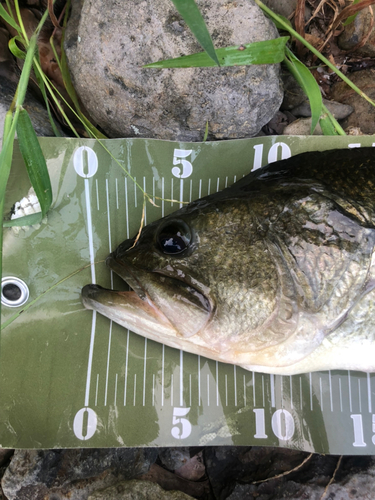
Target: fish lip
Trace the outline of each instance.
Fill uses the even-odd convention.
[[[125,258],[117,259],[112,253],[106,260],[107,266],[124,280],[135,293],[143,300],[147,300],[153,303],[152,299],[140,281],[134,273],[138,268],[127,263]],[[182,279],[181,276],[174,272],[162,269],[146,270],[146,272],[154,275],[157,275],[176,280],[190,287],[203,297],[208,305],[205,308],[209,314],[209,318],[211,318],[215,308],[213,301],[208,292],[203,286],[199,286],[193,279]],[[138,271],[145,272],[141,267]]]
[[[123,279],[129,286],[143,301],[146,297],[150,300],[149,296],[139,280],[132,272],[132,267],[127,264],[125,260],[119,260],[111,254],[106,260],[106,265],[113,271]]]

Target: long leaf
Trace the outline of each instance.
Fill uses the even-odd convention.
[[[6,115],[4,120],[3,147],[0,153],[0,220],[3,220],[4,203],[6,186],[8,181],[11,166],[13,151],[13,145],[15,132],[15,128],[11,126],[13,119],[11,110]],[[2,270],[3,238],[3,230],[0,226],[0,284],[2,279]],[[1,317],[1,300],[0,302],[0,319]]]
[[[29,177],[38,199],[41,207],[42,215],[45,215],[52,203],[52,190],[48,171],[45,159],[29,116],[26,110],[22,109],[19,116],[17,127],[17,132],[19,143],[21,153],[25,162]]]
[[[28,226],[33,225],[41,222],[43,218],[43,216],[41,212],[37,213],[31,214],[21,217],[3,221],[3,227]]]
[[[172,0],[172,1],[176,8],[187,24],[199,43],[206,52],[210,58],[214,61],[215,65],[220,66],[220,63],[218,59],[209,33],[201,13],[194,0]]]
[[[285,54],[285,46],[290,37],[278,37],[280,38],[238,46],[216,49],[216,53],[221,66],[230,66],[260,64],[271,64],[283,61]],[[195,54],[148,64],[144,68],[177,68],[200,67],[211,67],[215,65],[205,52]]]
[[[17,93],[16,106],[22,106],[25,98],[26,93],[30,75],[31,67],[32,69],[34,55],[36,50],[37,36],[34,34],[31,38],[29,44],[24,64],[20,78],[18,86]]]
[[[4,21],[14,28],[19,34],[21,32],[20,27],[9,14],[0,2],[0,17],[2,17]]]
[[[309,100],[311,109],[312,120],[311,129],[311,134],[312,134],[319,120],[322,110],[322,96],[318,84],[306,66],[287,48],[286,51],[286,56],[284,62],[290,72],[301,86]]]

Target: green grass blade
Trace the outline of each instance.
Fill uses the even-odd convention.
[[[302,88],[308,98],[310,103],[312,119],[311,130],[311,134],[313,133],[322,113],[322,96],[318,84],[306,66],[286,47],[286,56],[284,62],[291,73]]]
[[[330,119],[327,115],[323,115],[320,119],[319,122],[323,135],[330,135],[330,136],[334,135],[338,135],[338,134],[333,124]]]
[[[31,67],[32,69],[34,55],[36,50],[37,36],[34,34],[31,38],[29,44],[24,64],[18,85],[18,89],[16,102],[16,106],[22,106],[25,98],[26,93],[30,75]]]
[[[207,121],[206,123],[204,136],[203,138],[203,142],[206,142],[208,137],[209,127],[209,122]]]
[[[22,41],[21,37],[17,36],[9,40],[8,45],[11,52],[15,57],[24,60],[26,57],[26,53],[18,47],[16,41],[18,41],[22,43]]]
[[[34,71],[38,84],[40,90],[42,94],[47,111],[50,123],[54,133],[56,137],[61,137],[61,134],[57,128],[52,114],[44,82],[41,76],[39,69],[35,63],[34,62],[33,67]],[[36,59],[39,60],[39,56],[36,52]]]
[[[0,17],[7,23],[12,27],[19,33],[21,32],[20,26],[16,23],[16,22],[8,13],[1,3],[0,4]]]
[[[276,39],[237,46],[216,49],[216,53],[221,66],[230,66],[259,64],[273,64],[283,61],[285,54],[285,46],[290,37],[281,37]],[[204,52],[149,64],[143,67],[150,68],[177,68],[200,67],[211,67],[215,66],[211,58]]]
[[[41,207],[42,214],[45,215],[52,203],[52,190],[48,171],[45,159],[29,116],[26,110],[22,109],[20,112],[17,127],[17,132],[19,143],[21,153],[25,162],[29,177]]]
[[[8,181],[11,165],[13,153],[13,145],[15,133],[15,127],[13,126],[13,118],[12,113],[10,110],[6,115],[4,122],[3,145],[2,149],[0,152],[0,220],[3,220],[4,203],[6,186]],[[3,243],[3,230],[0,226],[0,284],[2,279],[2,265]],[[1,301],[0,303],[0,319],[1,317]],[[17,120],[17,114],[14,119]]]
[[[204,20],[200,11],[194,0],[172,0],[172,1],[176,8],[187,24],[197,40],[208,55],[215,64],[214,65],[220,66],[220,64],[217,56],[209,33]]]
[[[333,64],[316,49],[301,36],[298,32],[291,28],[288,24],[283,21],[281,17],[276,14],[259,0],[254,0],[257,5],[274,21],[278,21],[282,27],[309,49],[312,53],[333,71],[338,76],[351,88],[362,97],[372,105],[375,106],[375,102],[366,94],[354,84],[353,84],[349,78],[345,75]]]
[[[327,125],[328,121],[329,121],[334,131],[330,134],[324,134],[327,135],[341,135],[345,136],[346,134],[342,127],[341,126],[327,107],[323,104],[322,109],[324,113],[325,116],[320,119],[320,124],[323,131],[324,131],[324,127],[327,127],[327,131],[329,126]],[[324,119],[325,123],[323,125],[321,124]]]
[[[21,217],[9,220],[4,220],[3,223],[3,227],[28,226],[39,223],[42,221],[43,217],[42,213],[40,211],[39,213],[31,214]]]

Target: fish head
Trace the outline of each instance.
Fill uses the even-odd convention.
[[[107,259],[107,265],[131,287],[132,291],[124,292],[105,290],[91,284],[83,289],[83,302],[86,307],[97,310],[113,320],[147,337],[172,346],[218,358],[246,341],[242,334],[244,330],[253,333],[252,344],[255,349],[260,349],[266,342],[262,337],[262,325],[268,321],[277,305],[279,293],[277,265],[268,250],[263,229],[259,225],[247,201],[236,199],[203,199],[182,208],[171,215],[150,224],[143,229],[139,237],[124,241]]]

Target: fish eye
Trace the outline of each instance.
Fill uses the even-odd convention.
[[[162,227],[157,237],[157,240],[160,248],[163,253],[169,255],[174,255],[182,253],[189,246],[191,239],[191,232],[189,228],[185,222],[181,221],[171,221]]]

